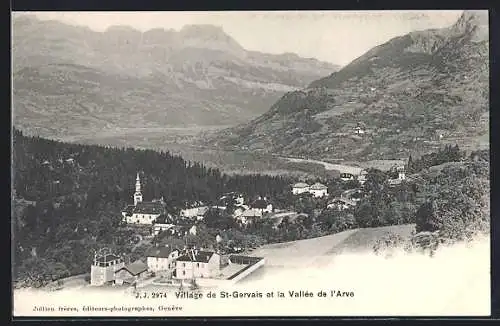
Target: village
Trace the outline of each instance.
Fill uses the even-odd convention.
[[[119,286],[144,287],[151,284],[162,287],[167,287],[197,289],[201,287],[216,287],[236,283],[254,272],[265,264],[265,257],[255,257],[250,254],[244,254],[251,249],[235,245],[224,244],[221,236],[217,233],[216,240],[217,246],[211,249],[185,245],[181,248],[173,247],[167,244],[162,246],[157,244],[145,253],[142,259],[126,263],[126,258],[116,254],[107,248],[103,248],[95,253],[90,273],[90,286]],[[231,216],[241,227],[245,227],[259,220],[267,219],[273,222],[276,227],[285,218],[296,218],[305,214],[303,213],[274,208],[271,198],[259,197],[250,201],[240,193],[233,192],[222,195],[215,205],[207,205],[201,202],[187,205],[174,216],[167,212],[164,198],[143,201],[142,187],[140,174],[137,173],[133,198],[133,205],[126,206],[122,212],[122,223],[130,227],[148,229],[149,233],[145,238],[153,238],[163,234],[183,239],[190,235],[195,236],[207,213],[214,210],[231,211]],[[297,198],[308,196],[315,199],[325,200],[326,208],[343,210],[355,207],[363,196],[360,188],[346,190],[338,197],[329,195],[328,187],[319,182],[312,184],[299,182],[291,186],[291,194]],[[366,181],[367,171],[360,168],[358,173],[346,172],[340,173],[340,181],[345,182],[357,180],[362,187]],[[404,166],[394,166],[395,177],[389,180],[389,185],[396,185],[406,179]]]

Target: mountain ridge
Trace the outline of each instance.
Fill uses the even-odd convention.
[[[286,91],[303,88],[312,81],[337,69],[335,65],[312,59],[268,54],[246,50],[218,26],[196,25],[186,26],[178,31],[157,28],[142,32],[129,26],[113,26],[102,32],[94,31],[86,27],[69,25],[56,20],[44,21],[32,16],[20,16],[13,19],[13,68],[15,124],[27,131],[41,132],[43,136],[52,137],[64,136],[69,130],[68,126],[74,125],[72,133],[91,133],[87,120],[108,121],[99,124],[95,128],[117,128],[134,126],[134,121],[142,127],[197,125],[232,125],[247,121],[263,112]],[[99,116],[89,110],[79,111],[75,101],[82,102],[77,95],[77,88],[87,98],[83,106],[101,107]],[[71,117],[70,113],[74,108],[76,113]],[[82,73],[87,68],[88,73]]]
[[[217,134],[213,139],[218,146],[291,156],[308,157],[325,160],[342,158],[356,160],[404,158],[413,152],[422,153],[432,151],[448,142],[470,145],[472,140],[488,131],[489,94],[489,51],[487,27],[487,12],[466,12],[454,24],[447,28],[418,31],[396,37],[371,49],[338,71],[310,83],[307,88],[287,93],[266,112],[249,122]],[[364,133],[360,134],[355,131],[356,126],[362,126]]]

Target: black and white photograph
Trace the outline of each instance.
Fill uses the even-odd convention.
[[[14,317],[96,317],[447,316],[489,316],[491,312],[490,267],[490,97],[489,19],[487,10],[421,10],[333,11],[299,11],[11,12],[12,95],[11,114],[11,231],[13,310]]]

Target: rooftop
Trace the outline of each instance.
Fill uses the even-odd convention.
[[[162,247],[158,247],[152,248],[146,252],[145,256],[148,257],[167,258],[169,257],[171,253],[177,250],[178,252],[178,249],[171,249],[167,247],[163,246]]]
[[[174,221],[173,217],[169,214],[162,214],[155,220],[155,224],[173,224],[174,222]]]
[[[268,208],[266,207],[270,204],[267,200],[263,199],[256,199],[251,205],[252,208],[263,209]]]
[[[305,183],[300,182],[295,184],[294,183],[293,188],[305,188],[309,187],[309,185]]]
[[[336,198],[330,202],[329,203],[329,204],[342,203],[349,205],[351,205],[353,206],[357,204],[353,201],[345,198]]]
[[[138,202],[133,211],[134,214],[162,214],[164,211],[164,207],[162,203],[158,201],[154,201],[156,202]]]
[[[143,262],[139,260],[132,263],[121,268],[114,273],[116,273],[122,270],[127,270],[130,274],[134,276],[144,272],[148,269],[147,265]]]
[[[194,255],[190,252],[184,255],[180,256],[177,260],[178,261],[191,262],[203,262],[205,263],[209,261],[211,257],[215,254],[215,252],[207,251],[198,251],[194,250]]]
[[[128,205],[122,212],[126,213],[128,215],[132,215],[133,211],[134,211],[135,207],[134,205]]]
[[[324,185],[320,183],[316,183],[309,188],[312,190],[323,190],[328,188]]]
[[[104,255],[97,257],[96,261],[100,263],[103,263],[112,261],[121,259],[121,258],[113,254],[108,254]]]
[[[258,209],[247,209],[249,210],[245,210],[241,215],[241,216],[246,217],[261,217],[262,215],[261,211]]]

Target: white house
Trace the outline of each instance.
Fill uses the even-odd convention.
[[[257,219],[258,219],[262,218],[263,214],[263,211],[259,209],[254,209],[250,208],[252,209],[245,210],[240,216],[236,217],[241,223],[245,225]]]
[[[404,166],[398,166],[396,169],[398,173],[398,179],[400,180],[404,180],[406,179],[405,170]]]
[[[158,235],[161,232],[167,231],[174,227],[174,224],[173,224],[156,223],[153,225],[152,234],[154,236]]]
[[[348,207],[352,207],[356,206],[356,202],[353,201],[345,198],[337,198],[332,201],[328,203],[327,208],[336,208],[340,210],[344,210],[350,208]]]
[[[299,183],[294,184],[292,187],[292,193],[295,195],[306,193],[310,192],[309,191],[310,186],[306,183],[299,182]]]
[[[211,251],[202,251],[193,249],[188,251],[185,255],[178,257],[176,261],[176,266],[175,277],[179,279],[210,278],[216,275],[220,270],[220,255]]]
[[[315,183],[310,187],[309,192],[315,197],[320,198],[328,195],[328,188],[324,185],[320,183]]]
[[[171,249],[167,247],[155,247],[150,250],[146,253],[147,261],[147,266],[149,271],[158,272],[164,272],[171,276],[176,266],[176,259],[179,257],[180,251],[179,249]]]
[[[194,218],[198,219],[198,217],[202,216],[208,211],[209,207],[207,206],[201,206],[197,207],[187,208],[181,210],[179,215],[184,218]]]
[[[137,174],[135,189],[135,192],[133,196],[134,201],[134,205],[130,205],[125,208],[122,212],[123,220],[128,224],[152,225],[159,216],[165,213],[165,205],[163,200],[157,200],[150,202],[143,202],[143,199],[141,189],[141,184],[139,174]]]

